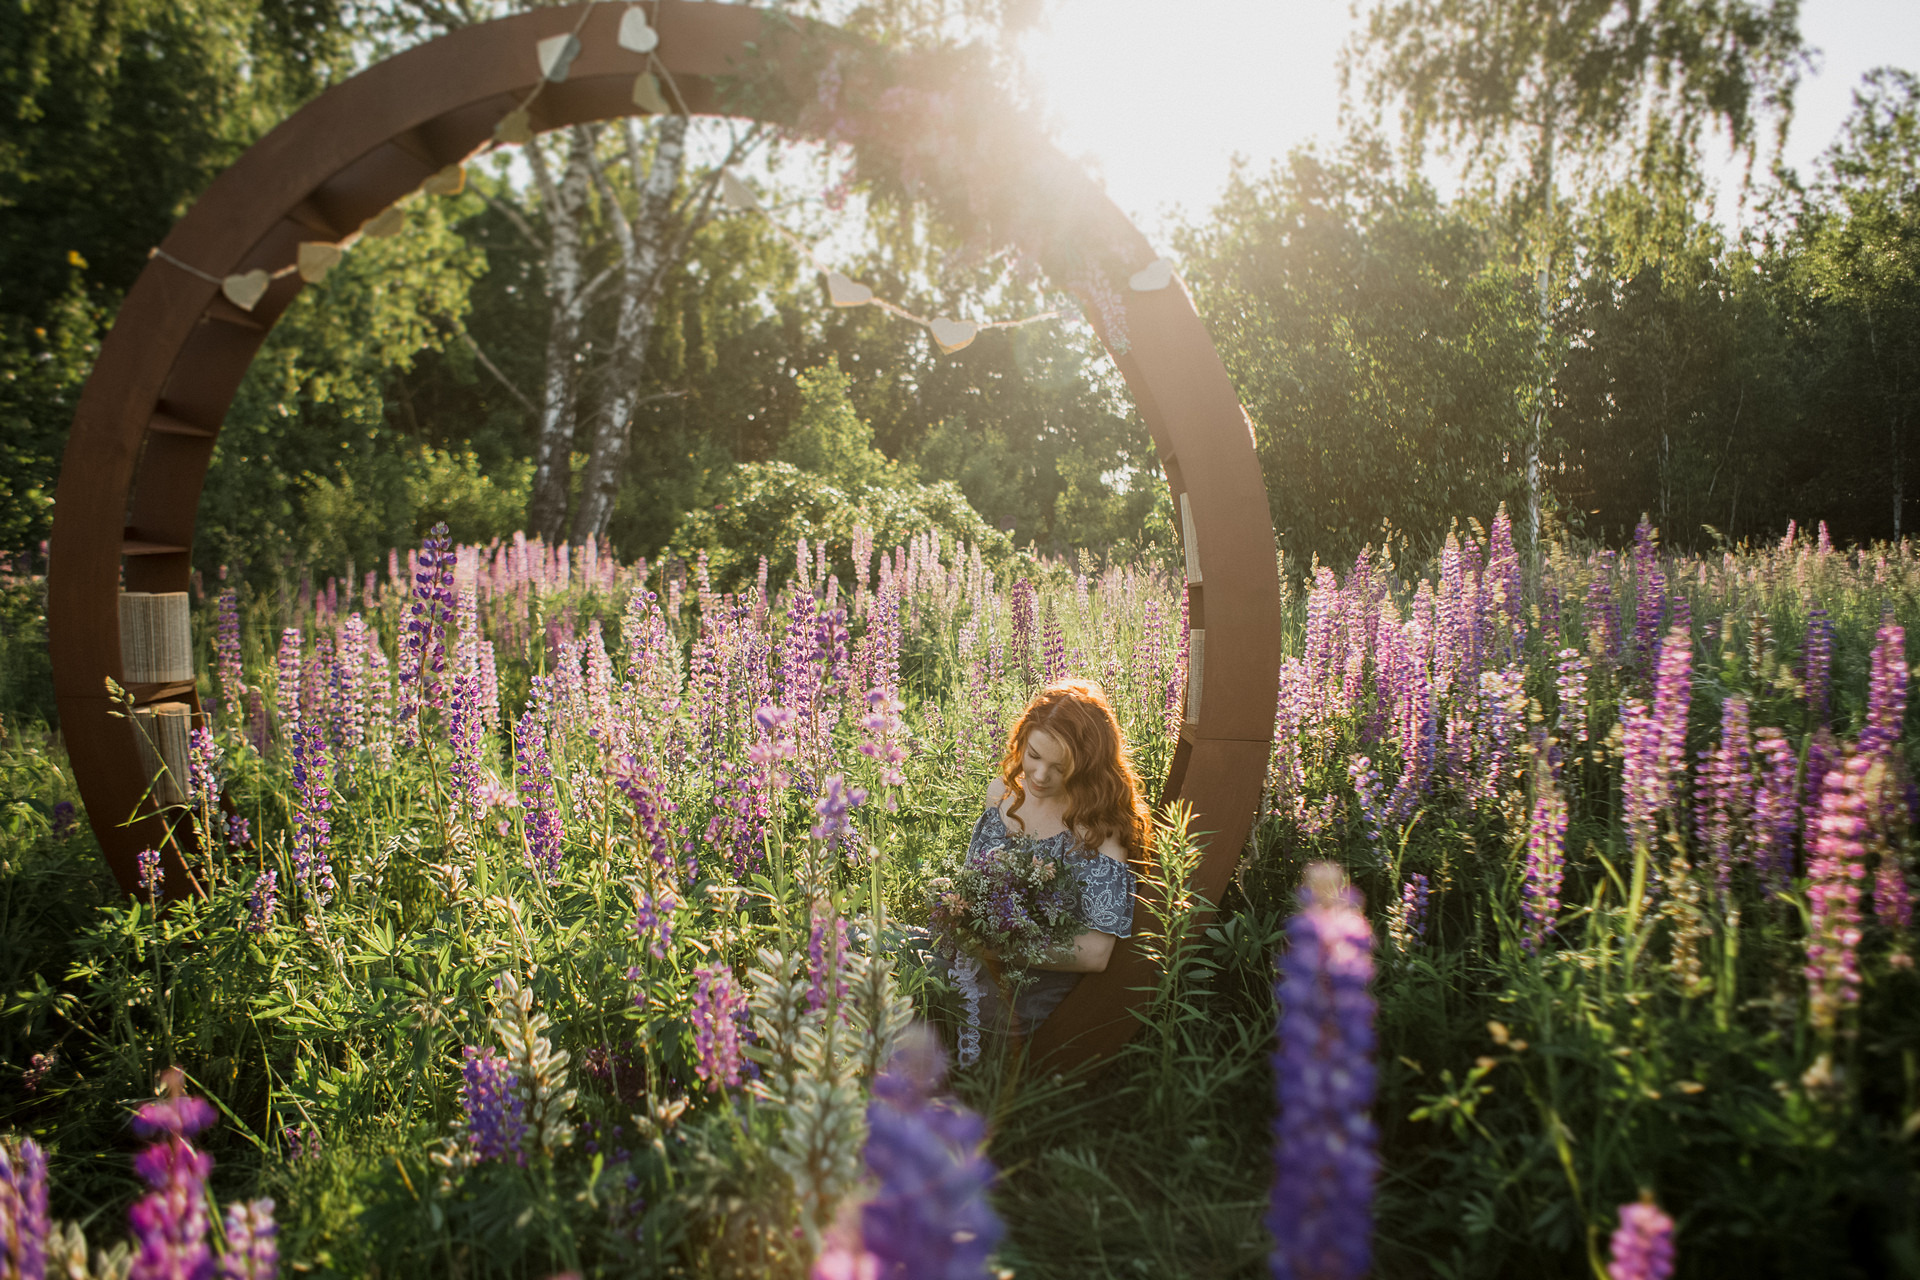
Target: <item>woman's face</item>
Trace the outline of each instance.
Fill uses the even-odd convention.
[[[1043,729],[1035,728],[1029,732],[1023,757],[1024,788],[1028,793],[1037,797],[1050,797],[1060,793],[1069,772],[1069,757],[1059,740]]]

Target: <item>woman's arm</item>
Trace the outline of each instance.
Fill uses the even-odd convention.
[[[1074,938],[1070,949],[1064,949],[1038,968],[1067,972],[1103,972],[1107,967],[1117,939],[1116,935],[1097,929],[1087,929]],[[1109,837],[1100,847],[1099,856],[1111,858],[1124,865],[1125,858],[1123,846],[1116,839]]]
[[[1045,962],[1034,966],[1039,969],[1076,973],[1103,972],[1107,966],[1117,939],[1115,935],[1097,930],[1087,930],[1077,935],[1072,941],[1070,948],[1064,949]]]

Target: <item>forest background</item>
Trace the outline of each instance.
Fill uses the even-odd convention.
[[[1845,127],[1812,174],[1782,168],[1775,145],[1807,59],[1792,0],[1618,4],[1576,0],[1378,0],[1355,13],[1342,132],[1264,173],[1239,169],[1214,207],[1177,228],[1168,250],[1213,332],[1254,424],[1281,547],[1294,570],[1349,558],[1387,530],[1429,551],[1456,516],[1511,503],[1519,523],[1620,542],[1645,513],[1680,548],[1779,535],[1790,519],[1824,518],[1839,541],[1910,533],[1920,401],[1920,79],[1894,67],[1867,76]],[[365,242],[278,323],[227,417],[201,506],[197,568],[269,585],[290,572],[358,573],[442,519],[463,542],[528,533],[609,541],[623,558],[710,550],[723,587],[805,534],[844,543],[858,516],[887,540],[932,524],[1000,551],[1168,553],[1175,541],[1149,437],[1075,302],[1007,256],[989,256],[833,154],[741,123],[661,117],[558,132],[470,174],[465,192],[415,208],[404,235]],[[0,548],[40,563],[72,406],[122,294],[198,191],[252,142],[321,90],[399,48],[507,10],[486,0],[0,0]],[[1029,0],[887,0],[787,7],[993,75],[1016,107],[1031,101],[1014,42],[1043,9]],[[952,356],[890,314],[829,306],[822,280],[767,220],[725,213],[713,190],[723,160],[757,186],[775,216],[846,273],[918,313],[1009,317],[1065,304],[1068,319],[987,333]],[[1736,234],[1711,217],[1702,154],[1713,137],[1749,161],[1751,215]]]

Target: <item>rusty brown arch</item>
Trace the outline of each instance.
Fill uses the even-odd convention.
[[[117,592],[186,590],[199,496],[219,428],[256,351],[302,285],[297,274],[276,280],[251,313],[235,308],[215,285],[157,258],[140,274],[119,312],[80,400],[57,488],[48,619],[56,695],[70,759],[95,832],[121,887],[134,892],[136,852],[163,844],[130,724],[111,716],[103,677],[123,681]],[[1178,281],[1156,292],[1122,292],[1130,346],[1113,355],[1157,444],[1184,528],[1192,640],[1190,703],[1165,794],[1191,800],[1209,840],[1197,887],[1217,901],[1249,832],[1264,779],[1273,722],[1280,643],[1278,576],[1268,505],[1248,421],[1206,330]],[[328,90],[262,139],[215,180],[163,243],[165,252],[216,277],[292,264],[300,241],[338,241],[443,167],[470,155],[537,83],[536,42],[577,28],[584,5],[538,10],[456,32],[405,52]],[[781,54],[759,9],[686,0],[659,0],[660,56],[694,112],[725,114],[715,79]],[[584,15],[581,50],[566,81],[545,86],[532,108],[536,130],[631,114],[636,58],[614,39],[624,5],[600,4]],[[1089,976],[1043,1027],[1033,1048],[1075,1059],[1104,1054],[1126,1042],[1152,966],[1133,943],[1124,943],[1104,973]],[[1144,266],[1153,255],[1144,237],[1086,176],[1037,136],[1029,141],[1062,170],[1080,225]],[[144,696],[194,700],[195,693],[147,689]],[[184,865],[169,865],[170,884],[189,883]]]

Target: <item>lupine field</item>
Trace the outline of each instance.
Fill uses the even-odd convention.
[[[1223,902],[1199,902],[1185,887],[1201,834],[1167,812],[1134,924],[1159,973],[1130,1046],[1099,1075],[1045,1072],[995,1044],[972,1066],[953,1060],[964,1012],[930,921],[929,866],[968,836],[1009,727],[1041,683],[1080,675],[1107,689],[1145,777],[1165,776],[1183,700],[1183,616],[1177,581],[1153,565],[1001,560],[943,543],[806,547],[726,592],[696,563],[619,564],[589,548],[427,543],[354,582],[306,576],[271,594],[207,584],[195,611],[206,720],[179,786],[203,894],[156,906],[119,897],[94,847],[54,733],[27,715],[4,723],[0,855],[0,1276],[973,1276],[1920,1276],[1920,977],[1914,970],[1912,632],[1920,623],[1920,546],[1832,547],[1823,530],[1706,558],[1666,555],[1648,527],[1622,552],[1555,543],[1532,565],[1503,515],[1460,529],[1430,560],[1396,544],[1291,578],[1275,743],[1261,823]],[[32,623],[39,582],[10,584],[4,677],[17,692],[44,662]]]

